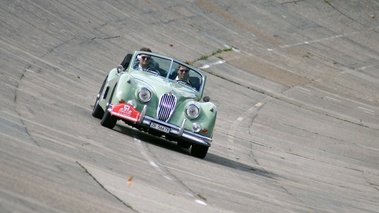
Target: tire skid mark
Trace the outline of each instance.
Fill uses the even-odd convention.
[[[339,100],[333,97],[328,96],[324,96],[326,97],[324,98],[335,102],[341,103],[342,101]]]
[[[67,132],[56,129],[50,126],[44,125],[40,123],[36,122],[31,119],[23,118],[23,125],[26,126],[25,122],[26,123],[30,123],[28,125],[42,129],[43,129],[43,131],[35,130],[34,129],[32,133],[28,133],[28,134],[34,141],[33,137],[35,136],[40,137],[46,139],[53,139],[54,141],[58,141],[58,139],[63,140],[62,137],[55,136],[54,138],[51,136],[56,134],[50,134],[53,132],[60,135],[65,137],[65,141],[64,144],[68,145],[67,142],[71,142],[80,140],[84,143],[94,143],[92,140],[78,137],[77,135],[73,135],[72,133],[67,133]],[[18,116],[8,114],[16,118],[20,118],[22,117]],[[80,146],[82,144],[78,145],[74,142],[75,145]],[[106,147],[101,147],[104,148]]]
[[[306,94],[311,95],[311,94],[310,90],[300,86],[300,87],[297,88],[301,91],[299,92],[302,92]]]
[[[21,89],[19,86],[17,89],[18,93],[17,91],[16,97],[20,92],[22,92],[31,96],[37,96],[39,100],[40,100],[45,103],[64,103],[69,104],[73,106],[75,106],[84,110],[88,110],[90,108],[86,105],[82,104],[77,104],[80,103],[76,100],[79,100],[83,98],[81,95],[74,91],[77,91],[75,90],[71,90],[68,88],[63,87],[49,81],[36,76],[34,76],[38,83],[39,82],[45,82],[41,84],[35,84],[30,81],[28,81],[22,84],[25,88]],[[69,95],[73,99],[75,99],[75,101],[66,99],[64,96],[58,95],[56,95],[60,93],[65,93],[65,95]],[[58,101],[52,102],[52,99],[49,97],[55,97],[53,98],[60,100]],[[28,90],[29,86],[34,88],[36,90]],[[16,99],[15,102],[17,101]]]
[[[311,105],[305,102],[301,102],[301,100],[297,100],[288,96],[284,94],[265,94],[267,95],[278,100],[283,101],[289,104],[302,108],[309,110],[316,113],[324,115],[328,117],[333,118],[338,120],[356,125],[375,130],[379,130],[379,126],[377,124],[373,123],[363,123],[352,117],[351,117],[347,114],[343,116],[342,116],[336,112],[332,111],[328,111],[319,106],[313,105]],[[324,96],[322,96],[322,97],[331,101],[338,102],[346,101],[351,102],[358,105],[363,105],[371,108],[372,106],[357,101],[352,99],[345,98],[345,97],[334,94],[331,93],[325,90],[322,90],[310,85],[308,85],[308,87],[321,92],[329,95],[328,97]],[[309,95],[313,95],[312,91],[311,93],[307,93]],[[305,89],[301,91],[302,92],[306,93]],[[366,111],[366,113],[371,113],[368,111]],[[331,96],[335,97],[336,98],[332,98]],[[338,98],[342,100],[335,99]]]
[[[156,161],[151,157],[142,145],[141,141],[139,139],[135,138],[134,139],[135,143],[137,144],[141,153],[151,166],[155,169],[166,179],[170,181],[174,180],[173,179],[163,171]]]
[[[298,100],[291,98],[283,94],[277,93],[272,93],[270,92],[253,89],[255,91],[262,94],[266,95],[271,98],[274,98],[292,105],[307,109],[314,112],[333,118],[346,122],[357,125],[376,130],[378,130],[378,126],[374,124],[364,124],[360,122],[350,118],[343,118],[336,114],[331,114],[318,107],[312,106],[308,104],[303,103]],[[310,88],[314,89],[330,94],[329,98],[330,100],[330,96],[334,96],[343,99],[348,100],[352,102],[361,104],[363,104],[356,101],[347,99],[337,95],[319,89],[310,85],[306,85]],[[304,87],[298,87],[300,91],[309,95],[312,95],[312,92],[308,89]],[[207,69],[213,66],[214,66],[222,64],[224,63],[220,61],[212,64],[208,64],[202,66]],[[336,99],[332,101],[340,102],[340,101]],[[365,111],[366,113],[370,113],[371,112]],[[344,75],[344,72],[340,73]],[[230,126],[233,127],[233,124]]]
[[[19,114],[17,115],[12,114],[5,112],[1,112],[0,115],[0,119],[2,124],[7,126],[6,128],[0,128],[0,134],[5,136],[8,137],[16,139],[16,137],[11,136],[12,132],[14,135],[13,131],[9,132],[5,129],[10,126],[18,126],[17,130],[21,131],[17,133],[19,136],[21,132],[26,138],[27,136],[27,140],[21,140],[24,142],[31,142],[29,143],[37,146],[40,147],[40,146],[37,141],[33,138],[24,122]]]
[[[148,149],[148,147],[146,148],[143,146],[141,140],[136,137],[134,137],[134,141],[137,145],[141,153],[150,165],[167,180],[171,182],[179,184],[181,188],[184,188],[184,193],[182,193],[182,194],[190,196],[196,203],[207,206],[207,203],[203,200],[196,198],[198,197],[195,192],[194,192],[187,186],[174,175],[166,169],[168,168],[166,167],[162,168],[162,167],[158,165],[161,165],[155,157],[149,154],[150,152]]]
[[[376,113],[374,109],[371,108],[375,108],[373,106],[351,99],[345,98],[345,97],[330,93],[330,92],[318,89],[318,88],[313,86],[309,86],[309,88],[311,88],[320,92],[323,92],[327,94],[327,95],[324,96],[326,100],[327,99],[336,102],[340,103],[343,101],[351,102],[357,105],[357,109],[362,112],[373,115],[376,115]],[[376,127],[369,127],[367,128],[372,128],[374,129]],[[332,96],[334,97],[331,97]]]
[[[43,75],[31,69],[31,67],[27,68],[24,74],[24,75],[28,75],[26,77],[32,78],[34,80],[38,80],[36,81],[41,82],[41,85],[47,85],[52,88],[69,92],[78,96],[80,95],[72,91],[66,86],[72,84],[74,84],[77,88],[78,86],[82,90],[88,89],[89,88],[83,85],[87,85],[88,81],[84,79],[79,76],[71,77],[55,73],[48,73],[48,74],[53,76],[55,75],[59,76],[59,77],[61,81],[59,82],[53,81],[48,78],[51,78],[51,76]],[[62,86],[58,84],[63,82],[62,81],[62,80],[66,80],[63,83],[68,84],[63,86]],[[50,72],[52,70],[46,69],[46,72]]]
[[[32,134],[36,140],[44,140],[50,143],[53,143],[65,148],[74,150],[79,149],[85,150],[101,155],[111,155],[116,160],[122,160],[124,156],[118,152],[110,148],[105,146],[100,142],[75,135],[69,135],[61,134],[61,136],[57,135],[58,136],[52,136],[56,134],[51,134],[50,134],[42,130],[40,131],[34,130]],[[52,153],[58,154],[59,150],[53,150],[50,148],[46,148],[40,145],[40,148],[51,150]],[[55,130],[57,134],[62,133],[62,132]],[[40,125],[42,127],[46,128],[48,126]],[[90,147],[86,146],[90,144]]]
[[[8,76],[16,81],[16,85],[8,85],[16,90],[13,102],[16,103],[18,102],[19,93],[22,92],[29,95],[34,96],[37,94],[31,92],[34,90],[28,90],[29,86],[35,88],[40,88],[36,90],[36,92],[41,91],[45,93],[49,93],[56,98],[62,99],[60,102],[65,102],[74,106],[80,107],[84,110],[88,110],[88,107],[85,107],[85,105],[77,105],[77,101],[68,101],[61,96],[55,94],[51,91],[57,90],[59,92],[71,93],[70,97],[76,96],[78,100],[80,99],[79,95],[73,92],[69,89],[67,87],[58,85],[55,81],[47,80],[45,79],[49,77],[40,74],[40,69],[36,71],[31,70],[34,66],[35,68],[41,67],[36,63],[41,62],[44,64],[49,65],[54,71],[59,70],[59,67],[55,67],[51,64],[47,63],[42,59],[36,56],[33,56],[27,52],[20,49],[7,41],[0,39],[0,45],[4,45],[7,50],[7,54],[19,59],[24,62],[31,61],[26,68],[18,68],[23,70],[19,78],[17,78],[8,74],[6,75]],[[71,84],[79,85],[83,90],[84,88],[83,79],[80,79],[80,83],[78,84],[79,80],[75,80],[78,76],[72,77],[66,75],[64,79],[67,79],[64,83]],[[39,94],[39,99],[46,103],[50,103],[52,99],[46,98],[46,96],[40,96]],[[37,83],[32,83],[32,81],[25,80],[25,78],[34,79]],[[49,72],[49,74],[55,75],[60,73],[53,72]],[[44,68],[48,72],[50,69]],[[61,70],[65,73],[67,73],[65,70]],[[59,75],[60,78],[65,75]],[[27,61],[26,58],[31,58]],[[85,83],[88,80],[84,80]]]
[[[357,108],[361,111],[368,114],[373,115],[375,115],[375,111],[367,108],[366,107],[358,106]]]
[[[264,101],[260,102],[257,103],[246,111],[245,113],[241,113],[245,116],[241,116],[239,117],[234,121],[233,121],[231,125],[228,134],[228,138],[227,143],[228,155],[234,160],[231,160],[232,165],[235,159],[237,159],[236,154],[234,148],[234,144],[235,134],[238,127],[243,120],[254,113],[259,111],[264,105],[268,100],[262,100]],[[262,141],[264,140],[260,138],[255,136],[254,137],[260,141]],[[254,158],[253,160],[259,165],[258,161]]]
[[[19,53],[21,53],[29,57],[29,58],[34,61],[30,64],[35,64],[36,62],[40,62],[53,68],[53,69],[57,71],[61,71],[63,73],[70,74],[74,76],[76,76],[76,74],[72,72],[69,72],[61,67],[59,65],[47,60],[44,60],[43,58],[33,55],[33,54],[19,48],[9,42],[6,42],[2,39],[0,39],[0,46],[6,46]],[[20,56],[19,58],[21,58]]]

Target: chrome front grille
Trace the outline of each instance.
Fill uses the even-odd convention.
[[[158,109],[157,111],[157,115],[158,119],[164,121],[168,121],[172,114],[174,109],[175,109],[176,101],[177,101],[175,96],[173,94],[169,93],[166,93],[162,95],[159,101]]]

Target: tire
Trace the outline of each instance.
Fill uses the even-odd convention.
[[[101,87],[99,92],[96,98],[96,100],[93,108],[92,115],[93,117],[97,118],[102,119],[103,115],[104,115],[104,111],[99,104],[99,103],[101,96],[102,93],[108,76],[104,79],[104,80]]]
[[[177,144],[178,146],[185,149],[189,149],[191,146],[192,145],[188,142],[184,141],[178,141]]]
[[[103,117],[104,113],[104,111],[99,104],[100,94],[100,92],[96,100],[95,104],[93,108],[92,115],[93,117],[101,119]]]
[[[206,155],[209,148],[209,147],[196,144],[194,144],[192,145],[191,154],[192,156],[203,159]]]
[[[104,114],[101,121],[101,125],[110,129],[113,129],[117,121],[117,118],[111,115],[109,111],[107,110],[105,110]]]
[[[101,121],[101,125],[108,128],[113,129],[116,124],[117,120],[117,118],[111,115],[109,111],[106,109],[103,116]],[[115,89],[117,85],[118,84],[116,84],[113,89],[108,102],[107,107],[110,103],[111,105],[111,102]]]

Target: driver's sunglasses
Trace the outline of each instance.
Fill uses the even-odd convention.
[[[181,69],[178,71],[187,73],[191,70],[182,69]]]
[[[147,56],[142,56],[141,58],[144,60],[150,60],[151,57]]]

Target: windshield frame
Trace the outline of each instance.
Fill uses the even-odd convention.
[[[150,62],[148,62],[153,64],[156,63],[156,69],[164,73],[163,75],[157,72],[150,72],[150,73],[165,79],[171,83],[176,83],[181,85],[192,90],[197,93],[196,95],[199,99],[202,97],[205,86],[206,80],[206,75],[199,70],[199,69],[192,66],[176,59],[158,54],[149,52],[139,51],[135,51],[132,57],[132,59],[126,72],[142,71],[138,69],[137,70],[136,66],[139,62],[138,55],[146,55],[151,57]],[[190,69],[190,78],[194,77],[198,78],[199,84],[194,87],[187,85],[183,82],[178,82],[176,78],[177,73],[177,69],[180,65]],[[194,79],[196,78],[191,78]]]

